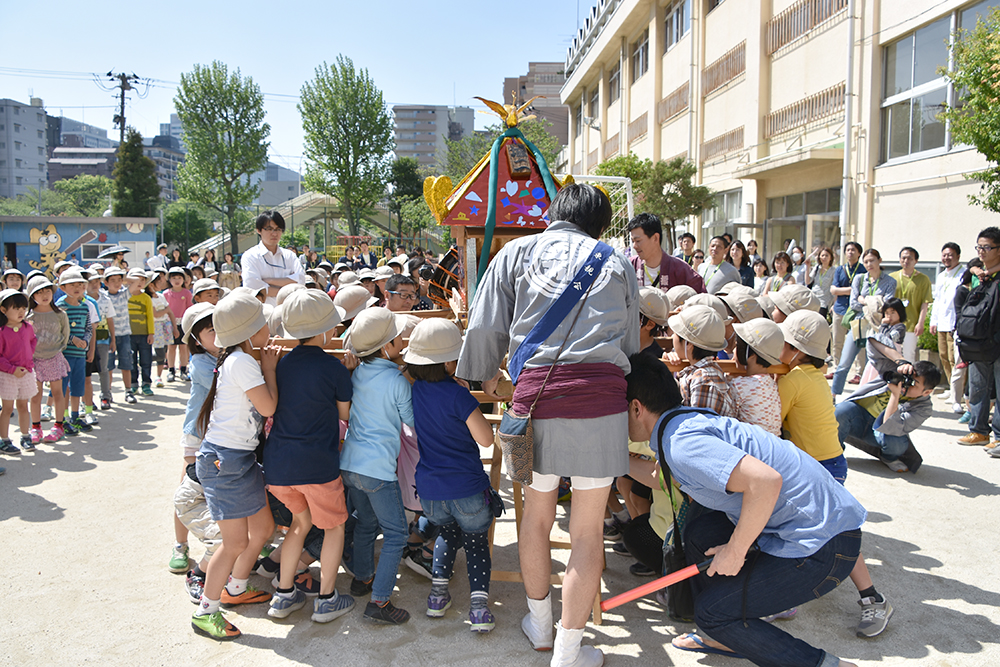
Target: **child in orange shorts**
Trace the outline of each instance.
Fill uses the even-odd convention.
[[[348,517],[344,489],[340,473],[340,430],[330,428],[329,414],[336,411],[345,422],[349,417],[352,386],[350,373],[334,356],[326,354],[322,347],[336,335],[336,328],[344,314],[326,294],[315,290],[299,290],[288,297],[282,306],[284,330],[300,343],[278,362],[276,374],[279,400],[264,452],[265,479],[271,493],[292,512],[293,518],[282,548],[279,581],[268,611],[270,617],[284,618],[306,605],[306,594],[294,585],[298,562],[307,533],[313,525],[325,531],[320,560],[321,569],[320,594],[314,602],[312,621],[326,623],[346,613],[354,606],[354,598],[334,590],[344,544],[344,525]]]

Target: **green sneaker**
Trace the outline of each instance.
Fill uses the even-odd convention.
[[[260,558],[269,557],[271,553],[277,548],[272,544],[266,544],[261,550],[260,554]]]
[[[168,569],[174,573],[185,573],[189,570],[188,549],[187,545],[181,546],[174,546],[171,558],[168,564]]]
[[[218,641],[229,641],[237,638],[242,634],[239,630],[225,619],[221,611],[208,615],[193,615],[191,624],[196,634],[202,635]]]
[[[142,387],[142,394],[148,396],[152,396],[153,392],[149,384],[143,384]]]

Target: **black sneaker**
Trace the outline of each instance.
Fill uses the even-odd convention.
[[[21,450],[13,444],[10,439],[2,439],[0,442],[0,453],[8,455],[21,455]]]
[[[397,625],[401,625],[409,620],[410,614],[406,611],[396,607],[389,600],[383,607],[374,602],[369,602],[364,613],[364,618],[371,621],[382,624]]]
[[[366,582],[356,578],[354,578],[351,583],[350,590],[351,595],[357,597],[363,596],[371,593],[372,589],[373,580]]]
[[[89,432],[93,431],[93,427],[89,424],[84,421],[82,417],[78,417],[74,419],[73,418],[72,423],[73,427],[79,432],[89,433]]]
[[[431,561],[423,557],[422,552],[422,548],[415,548],[413,549],[407,549],[402,559],[406,566],[415,572],[429,579],[433,578]]]
[[[126,393],[125,402],[129,404],[136,404],[137,400],[134,394],[130,391]]]
[[[111,404],[110,400],[106,398],[102,398],[101,401],[100,405],[100,409],[105,411],[111,408]]]
[[[72,419],[68,419],[63,422],[63,430],[65,435],[70,436],[74,436],[79,434],[80,430],[76,426]]]
[[[640,562],[636,562],[630,566],[629,570],[632,575],[640,577],[652,577],[657,573]]]
[[[33,452],[37,449],[33,443],[30,435],[22,435],[20,441],[20,448],[24,451],[29,452]]]
[[[631,555],[624,543],[621,541],[614,543],[611,548],[616,553],[623,556],[629,556]]]

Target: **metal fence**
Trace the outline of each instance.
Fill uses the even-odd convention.
[[[848,0],[801,0],[775,16],[766,25],[766,51],[768,55],[772,55],[782,47],[794,41],[814,28],[847,8]]]

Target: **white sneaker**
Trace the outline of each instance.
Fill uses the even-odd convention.
[[[958,414],[962,414],[965,412],[964,408],[961,404],[956,402],[957,403],[953,403],[951,409],[953,413]]]
[[[155,387],[158,388],[163,388],[166,386],[161,378],[157,378],[155,382]]]
[[[937,397],[946,402],[950,402],[951,400],[951,390],[947,390],[945,391],[938,395],[939,396]]]
[[[53,407],[45,404],[42,408],[40,419],[42,421],[52,421],[54,412]]]

